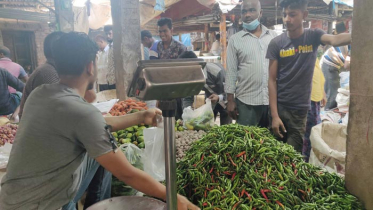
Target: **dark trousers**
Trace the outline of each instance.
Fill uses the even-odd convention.
[[[111,90],[116,89],[116,84],[111,85],[107,84],[99,84],[99,91]]]
[[[307,117],[308,110],[307,109],[303,110],[298,110],[286,108],[280,105],[278,105],[278,112],[279,116],[283,123],[287,132],[287,133],[284,134],[284,138],[280,140],[294,147],[295,150],[301,153],[302,153],[303,145],[303,138],[305,134]],[[270,125],[272,125],[272,118],[270,114]]]
[[[232,119],[230,118],[226,109],[224,109],[218,102],[215,107],[213,111],[214,111],[215,120],[216,119],[218,112],[220,115],[220,125],[227,125],[232,123]]]
[[[238,99],[236,99],[236,104],[239,115],[238,116],[237,123],[243,125],[247,126],[251,126],[268,127],[268,114],[269,106],[267,105],[257,105],[259,106],[248,105],[242,102]]]
[[[302,153],[304,156],[307,163],[309,160],[311,148],[311,144],[310,137],[311,131],[314,126],[321,123],[320,112],[320,106],[321,108],[320,102],[317,102],[311,101],[311,106],[308,112],[307,117],[306,129],[303,142],[303,149]]]

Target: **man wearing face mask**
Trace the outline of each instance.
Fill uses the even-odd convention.
[[[231,118],[237,120],[237,123],[244,125],[257,126],[257,125],[265,127],[268,125],[268,107],[269,103],[268,90],[268,69],[269,61],[265,58],[269,42],[278,35],[273,31],[260,24],[260,19],[262,15],[262,10],[259,0],[244,0],[241,7],[243,26],[243,30],[233,35],[229,41],[227,53],[227,72],[225,90],[227,94],[228,104],[227,109]]]

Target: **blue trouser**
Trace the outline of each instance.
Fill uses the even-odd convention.
[[[303,147],[302,154],[304,155],[304,159],[307,163],[309,160],[310,154],[312,146],[311,145],[310,137],[312,129],[316,125],[321,123],[320,112],[321,107],[320,102],[317,102],[311,101],[311,106],[308,112],[307,117],[306,129],[303,141]]]
[[[87,191],[87,196],[85,202],[84,209],[102,200],[107,199],[111,197],[111,184],[112,174],[106,170],[95,160],[86,156],[82,164],[83,164],[83,177],[82,182],[78,191],[74,199],[67,204],[63,206],[62,210],[76,210],[76,205],[86,191]]]
[[[322,67],[322,71],[324,75],[325,79],[325,83],[324,87],[326,95],[327,101],[326,105],[325,106],[325,110],[329,110],[333,109],[337,107],[336,97],[338,93],[338,88],[340,88],[340,75],[339,77],[340,70],[337,68],[329,65],[323,62]]]

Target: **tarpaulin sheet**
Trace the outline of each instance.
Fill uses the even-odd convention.
[[[214,4],[219,4],[219,6],[221,10],[223,13],[227,13],[233,9],[239,4],[239,0],[197,0],[199,3],[207,7],[212,8]]]
[[[353,7],[353,0],[334,0],[335,3],[346,5],[352,7]],[[331,1],[332,3],[333,1],[333,0],[323,0],[325,3],[329,5]]]

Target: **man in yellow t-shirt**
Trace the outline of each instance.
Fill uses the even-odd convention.
[[[325,79],[322,71],[320,65],[319,59],[316,60],[312,84],[311,99],[311,107],[308,111],[307,118],[306,130],[303,141],[303,149],[302,153],[305,157],[305,161],[308,162],[310,154],[311,147],[310,136],[313,125],[314,126],[320,123],[321,123],[320,112],[320,108],[321,106],[325,106],[326,102],[326,97],[324,89]]]

